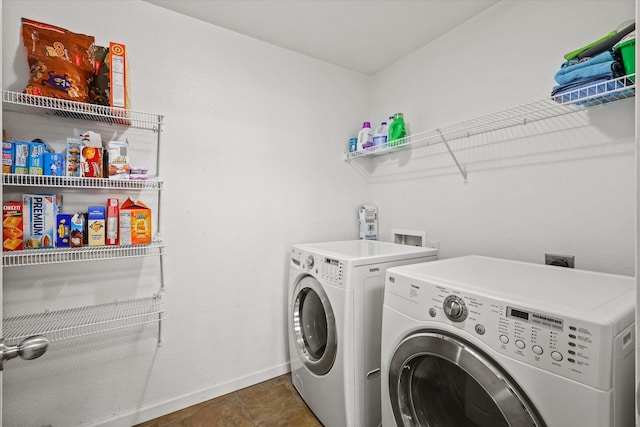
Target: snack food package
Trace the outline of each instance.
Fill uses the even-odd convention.
[[[2,144],[2,173],[8,174],[13,172],[13,166],[15,154],[15,148],[13,142],[3,141]]]
[[[108,198],[107,205],[107,216],[106,239],[106,245],[119,245],[119,199],[115,198]]]
[[[129,198],[120,206],[120,245],[150,244],[152,241],[152,233],[151,210],[143,203],[139,201],[134,201]]]
[[[25,249],[48,248],[54,247],[55,237],[55,229],[57,224],[58,204],[56,195],[50,194],[23,194],[23,209],[24,243]]]
[[[89,102],[95,104],[109,106],[117,108],[126,109],[130,108],[129,103],[128,78],[128,66],[126,58],[126,46],[121,43],[110,42],[109,47],[98,46],[94,46],[94,55],[95,59],[94,74],[89,87]]]
[[[105,221],[106,211],[105,206],[88,206],[87,219],[88,246],[96,246],[105,245]]]
[[[70,245],[71,222],[72,216],[71,214],[57,214],[56,239],[56,247],[69,247]]]
[[[69,31],[63,28],[23,18],[22,23],[22,36],[30,71],[30,77],[24,92],[28,94],[64,99],[82,102],[88,102],[88,86],[94,67],[94,37]]]
[[[55,153],[45,152],[43,156],[44,156],[44,175],[53,176],[64,176],[64,160],[63,155],[59,153]]]
[[[12,169],[14,174],[29,174],[29,159],[30,143],[19,141],[15,141],[14,144],[14,160]]]
[[[84,245],[85,227],[86,220],[85,219],[85,213],[79,212],[73,215],[71,219],[70,232],[70,247],[80,247]]]
[[[102,143],[100,134],[91,131],[87,131],[81,135],[82,146],[81,151],[81,174],[83,177],[102,178],[103,167],[102,150]]]
[[[78,138],[67,138],[66,157],[66,161],[65,176],[76,177],[81,177],[81,172],[80,157],[82,146],[82,140]]]
[[[130,169],[128,143],[124,141],[109,141],[108,148],[109,179],[129,179]]]
[[[39,142],[29,142],[29,157],[28,161],[29,175],[44,175],[44,163],[45,143]]]
[[[22,202],[3,202],[3,251],[24,250],[23,231],[23,219],[22,214],[23,206]]]

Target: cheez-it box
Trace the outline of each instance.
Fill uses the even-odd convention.
[[[9,251],[20,250],[24,249],[23,234],[23,220],[22,211],[23,206],[22,202],[3,202],[3,251]]]
[[[134,201],[129,198],[120,206],[120,245],[150,244],[152,241],[152,231],[151,210],[143,203],[139,201]]]

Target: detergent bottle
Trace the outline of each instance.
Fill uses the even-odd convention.
[[[387,144],[388,131],[386,122],[381,122],[381,125],[374,130],[373,141],[374,147],[382,148],[386,146]]]
[[[405,142],[402,138],[406,137],[406,131],[404,119],[402,113],[396,113],[392,122],[389,128],[388,146],[395,146],[401,144]]]
[[[364,122],[362,129],[358,132],[357,151],[369,148],[373,146],[373,135],[371,127],[370,122]]]

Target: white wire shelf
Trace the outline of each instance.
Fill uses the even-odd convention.
[[[145,180],[113,180],[105,178],[93,178],[77,177],[55,176],[13,174],[2,174],[3,185],[16,186],[55,187],[93,189],[112,189],[135,190],[163,190],[163,181],[157,178]]]
[[[45,116],[64,117],[99,122],[151,130],[160,132],[163,121],[162,115],[115,108],[79,102],[27,94],[3,90],[3,110]]]
[[[160,293],[151,297],[76,308],[12,317],[3,319],[3,329],[5,344],[16,345],[25,338],[36,335],[41,335],[45,337],[51,342],[108,332],[151,323],[161,323],[164,316],[164,305]]]
[[[144,245],[97,246],[88,246],[73,248],[31,249],[16,251],[4,251],[2,257],[2,267],[15,267],[52,264],[75,262],[105,260],[138,257],[160,256],[165,254],[165,244],[161,241],[157,241],[150,244]]]
[[[440,128],[413,134],[394,142],[395,146],[385,145],[371,147],[360,151],[344,153],[344,160],[349,161],[356,158],[382,155],[410,148],[426,147],[435,144],[444,143],[449,148],[447,142],[480,134],[552,118],[583,111],[589,107],[635,96],[635,82],[630,79],[635,79],[635,73],[621,78],[609,80],[606,84],[598,83],[519,106]]]

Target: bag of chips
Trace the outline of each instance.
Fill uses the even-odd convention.
[[[84,102],[88,102],[88,87],[94,67],[94,37],[71,32],[66,29],[22,18],[22,35],[30,69],[30,78],[24,92],[29,94]]]

